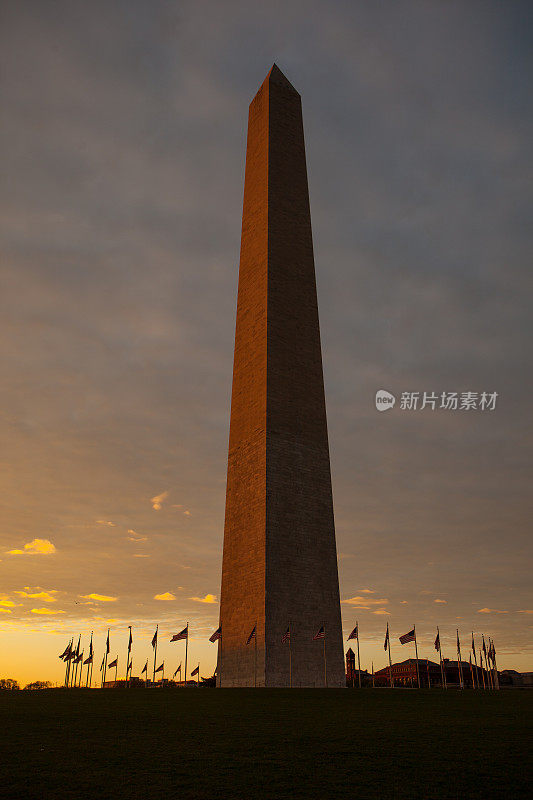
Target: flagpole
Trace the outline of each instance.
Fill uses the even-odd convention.
[[[116,659],[115,670],[115,689],[116,687],[117,682],[118,666],[118,655]]]
[[[130,647],[129,638],[128,641],[128,645],[126,663],[126,669],[125,684],[127,687],[128,683],[128,679],[129,661]],[[131,626],[127,626],[129,627],[130,635],[131,637]]]
[[[484,638],[484,635],[482,634],[483,649],[485,657],[485,661],[487,674],[487,682],[490,690],[491,689],[493,688],[492,683],[492,676],[490,672],[489,664],[487,656],[486,646]]]
[[[188,650],[189,628],[189,623],[187,622],[186,628],[187,632],[186,639],[186,643],[185,664],[185,673],[184,677],[185,685],[186,687],[187,681],[187,662]]]
[[[158,624],[156,624],[155,642],[154,655],[153,679],[153,684],[155,684],[155,676],[156,664],[158,636]]]
[[[442,688],[447,690],[448,686],[446,682],[446,673],[444,669],[444,664],[442,660],[442,647],[440,641],[440,634],[439,627],[437,624],[437,632],[439,639],[439,651],[440,667],[440,671],[442,683]]]
[[[200,683],[200,679],[199,662],[197,667],[198,671],[197,676],[197,685],[199,688]]]
[[[68,688],[68,682],[70,667],[70,658],[67,657],[66,663],[65,680],[65,687]],[[70,654],[72,639],[69,645],[67,656]]]
[[[106,644],[105,660],[104,664],[103,683],[102,685],[105,686],[105,682],[107,667],[107,663],[109,636],[109,627],[108,630]]]
[[[462,669],[462,664],[460,647],[460,643],[458,629],[456,629],[457,635],[457,641],[458,663],[458,669],[460,684],[460,688],[464,690],[464,685]]]
[[[470,670],[471,674],[472,688],[475,688],[474,676],[472,664],[472,659],[471,654],[469,654],[469,658]]]
[[[492,661],[494,669],[495,684],[495,688],[498,690],[500,689],[498,672],[496,662],[496,653],[494,645],[494,641],[492,639]]]
[[[473,687],[479,689],[480,687],[479,675],[478,671],[477,658],[475,649],[475,645],[473,631],[472,634],[472,646],[471,648],[473,652],[474,657],[475,669],[475,675],[477,686]]]
[[[375,688],[375,684],[374,673],[373,660],[372,662],[372,687]]]
[[[326,624],[324,621],[324,634],[323,643],[324,665],[324,672],[325,688],[327,688],[327,669],[326,648]]]
[[[392,674],[391,650],[390,647],[390,638],[389,625],[387,621],[387,641],[388,645],[389,667],[389,678],[390,688],[394,688],[394,684]]]
[[[429,660],[430,659],[426,658],[426,663],[428,682],[428,687],[430,690],[431,686],[430,674],[429,665]]]
[[[357,633],[357,644],[358,666],[358,687],[360,690],[361,686],[361,679],[360,658],[359,633],[358,620],[356,621]]]
[[[485,691],[486,687],[485,675],[483,666],[482,653],[481,648],[480,651],[480,656],[481,672],[483,684],[483,688]]]
[[[91,659],[91,660],[87,666],[86,687],[87,688],[89,684],[89,671],[92,665],[93,651],[93,631],[91,631],[91,638],[90,642],[89,655]]]
[[[415,654],[416,660],[416,664],[417,680],[419,690],[421,688],[419,670],[418,652],[417,648],[416,629],[416,625],[413,626],[414,634]]]

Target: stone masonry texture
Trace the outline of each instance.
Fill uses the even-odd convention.
[[[248,130],[229,445],[220,617],[222,632],[219,648],[217,686],[247,686],[289,687],[289,645],[280,641],[289,624],[291,628],[292,687],[342,687],[345,683],[337,562],[318,313],[300,95],[275,65],[250,104]],[[312,640],[322,624],[326,631],[325,640]],[[257,639],[245,643],[255,625]]]

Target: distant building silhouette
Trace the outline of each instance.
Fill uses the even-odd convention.
[[[410,658],[392,665],[392,675],[395,686],[418,687],[417,676],[416,659]],[[422,688],[442,686],[441,664],[425,659],[418,659],[418,669],[420,677],[420,684]],[[462,661],[461,664],[464,687],[472,688],[472,673],[476,682],[483,683],[483,673],[488,682],[487,672],[479,667],[472,666],[472,671],[469,662]],[[460,686],[459,662],[447,659],[443,659],[443,667],[445,675],[447,686]],[[375,686],[389,686],[389,667],[387,666],[375,672]]]

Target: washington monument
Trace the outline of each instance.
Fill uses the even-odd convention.
[[[295,687],[345,687],[338,576],[319,325],[300,95],[274,64],[250,105],[249,114],[230,426],[222,579],[217,686]]]

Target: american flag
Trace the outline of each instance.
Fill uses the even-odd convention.
[[[148,665],[148,661],[147,661],[141,673],[142,674],[147,673]]]
[[[256,638],[256,626],[255,624],[247,640],[246,645],[248,645],[251,641],[251,640]]]
[[[438,632],[434,643],[435,650],[438,651],[440,650],[440,635]]]
[[[58,657],[62,660],[67,660],[67,656],[70,654],[71,648],[71,643],[70,641],[66,648],[60,656]]]
[[[282,637],[280,641],[284,644],[288,642],[286,641],[290,641],[291,635],[290,629],[290,625],[289,625],[286,631]]]
[[[162,662],[162,663],[155,671],[155,673],[162,672],[164,669],[164,662]]]
[[[171,638],[170,642],[173,642],[185,639],[189,638],[188,637],[188,626],[187,626],[180,632],[176,634]]]
[[[209,641],[213,643],[218,640],[221,639],[221,627],[220,627],[209,637]]]
[[[180,664],[175,671],[173,675],[173,677],[177,677],[176,676],[178,673],[178,671],[181,675],[181,664]]]
[[[399,637],[399,640],[402,645],[410,642],[415,641],[415,629],[413,628],[412,630],[403,635]]]
[[[131,626],[129,626],[129,636],[128,649],[128,653],[132,652],[131,651],[132,645],[132,635]]]
[[[384,650],[387,650],[387,648],[389,645],[389,632],[388,623],[387,625],[386,634],[384,644]]]
[[[199,675],[199,664],[191,673],[191,677],[197,675]]]
[[[106,648],[106,655],[109,654],[110,650],[110,645],[109,632],[109,628],[107,633]]]
[[[109,668],[117,667],[118,665],[118,656],[114,661],[109,664],[108,665]]]
[[[358,639],[358,625],[356,625],[348,637],[348,640],[354,639]]]
[[[158,631],[158,627],[156,627],[156,630],[152,639],[151,645],[154,650],[157,644]]]
[[[94,655],[90,654],[87,659],[82,663],[85,665],[87,665],[92,664],[93,660],[93,656]]]
[[[475,645],[474,636],[472,632],[472,651],[474,654],[474,656],[476,652],[475,649]]]
[[[324,639],[326,634],[325,633],[325,626],[321,626],[317,633],[314,635],[313,640]]]

